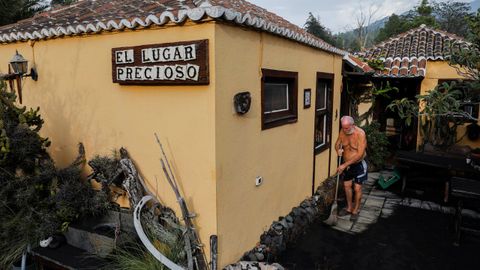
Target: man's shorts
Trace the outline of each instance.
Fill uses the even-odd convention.
[[[340,179],[344,181],[348,181],[352,180],[355,182],[353,183],[362,184],[368,179],[368,174],[367,169],[368,171],[367,163],[363,160],[359,162],[351,165],[341,174]]]

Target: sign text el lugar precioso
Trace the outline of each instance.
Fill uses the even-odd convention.
[[[112,48],[112,77],[114,83],[129,85],[202,85],[209,84],[208,45],[208,40],[195,41],[159,44],[146,45],[131,47]]]

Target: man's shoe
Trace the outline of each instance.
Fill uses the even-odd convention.
[[[356,219],[358,219],[359,215],[358,213],[354,214],[352,213],[350,217],[350,221],[354,222],[358,220]]]

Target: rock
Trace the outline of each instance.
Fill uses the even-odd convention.
[[[293,221],[293,219],[291,215],[287,215],[285,218],[287,222],[292,223]]]
[[[280,221],[278,222],[284,227],[282,228],[287,228],[288,230],[288,225],[286,220],[284,219],[283,219]]]
[[[284,267],[277,263],[273,263],[271,266],[275,268],[273,269],[280,270],[284,270]]]
[[[263,261],[265,258],[265,256],[261,253],[258,252],[253,255],[255,255],[257,260],[259,261]]]
[[[250,252],[248,255],[248,259],[251,261],[256,261],[257,259],[257,258],[254,253]]]
[[[226,266],[223,270],[284,270],[284,267],[277,263],[271,264],[254,262],[246,261],[240,261],[240,262]]]

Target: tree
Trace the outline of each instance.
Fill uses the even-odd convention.
[[[393,36],[395,36],[408,30],[408,21],[404,18],[406,17],[395,15],[397,14],[392,14],[389,18],[387,22],[385,24],[383,28],[381,28],[375,40],[378,43],[388,39],[389,38]]]
[[[467,49],[455,50],[451,57],[450,64],[457,69],[457,72],[461,75],[470,79],[474,82],[479,83],[480,79],[480,70],[479,72],[480,64],[480,8],[475,15],[467,19],[467,23],[469,27],[469,31],[467,35],[468,40],[472,43],[471,47]]]
[[[449,1],[447,2],[442,2],[434,3],[434,7],[433,12],[441,29],[450,33],[453,33],[463,37],[467,35],[468,29],[468,24],[464,22],[472,15],[470,12],[470,3],[456,2]]]
[[[456,68],[458,74],[463,76],[468,79],[463,82],[465,95],[465,100],[475,103],[480,103],[480,8],[476,14],[467,19],[469,30],[467,34],[467,38],[471,43],[470,47],[466,49],[456,50],[452,55],[450,61],[450,65]]]
[[[361,50],[365,49],[369,40],[371,40],[370,37],[371,32],[370,25],[373,19],[381,6],[377,6],[370,4],[368,12],[364,11],[362,6],[359,7],[356,17],[356,26],[357,28],[353,31],[356,35],[356,40],[357,46],[360,46]]]
[[[412,29],[424,24],[424,25],[432,27],[437,27],[438,25],[436,21],[436,19],[433,15],[433,7],[429,4],[428,0],[422,0],[420,5],[415,8],[416,14],[413,18],[408,27],[410,29]]]
[[[392,15],[384,26],[384,27],[380,29],[379,33],[375,40],[376,42],[380,42],[386,40],[391,37],[395,36],[399,34],[418,27],[423,24],[435,28],[439,26],[436,20],[435,16],[433,16],[433,7],[429,4],[428,0],[422,0],[420,5],[411,10],[404,15],[399,16],[395,14]]]
[[[309,33],[315,36],[320,38],[326,42],[330,44],[335,46],[336,44],[334,37],[332,35],[331,31],[322,25],[321,26],[320,19],[316,17],[310,12],[306,22],[304,25],[304,29]]]
[[[37,13],[43,11],[49,7],[48,3],[43,0],[0,0],[0,26],[9,24],[17,22],[17,21],[31,17]]]
[[[44,123],[39,113],[39,107],[35,110],[17,106],[15,94],[7,92],[5,84],[0,80],[0,251],[0,269],[11,269],[11,263],[19,258],[29,245],[37,245],[39,241],[64,230],[75,220],[90,216],[103,214],[109,205],[105,195],[92,189],[91,184],[82,180],[81,172],[85,159],[85,154],[83,146],[79,147],[79,157],[69,166],[63,169],[57,169],[47,150],[50,144],[49,140],[41,137],[39,133]]]

